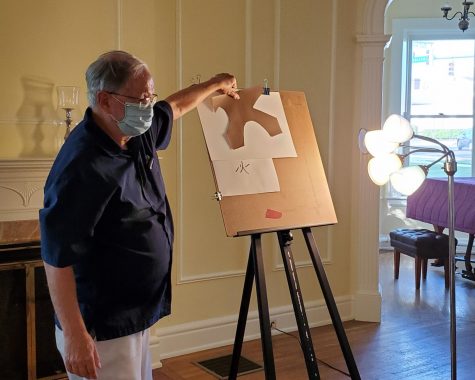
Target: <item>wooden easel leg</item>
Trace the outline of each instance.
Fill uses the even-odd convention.
[[[350,375],[352,380],[360,380],[361,378],[355,361],[348,341],[346,335],[335,301],[327,278],[324,269],[311,229],[312,228],[306,227],[302,229],[302,230],[320,285],[337,335]]]
[[[275,367],[274,362],[272,343],[270,322],[266,286],[262,256],[261,239],[261,234],[253,234],[251,245],[253,254],[255,274],[257,299],[258,305],[261,339],[264,362],[265,380],[271,380],[276,379]]]
[[[288,284],[300,337],[301,346],[305,360],[309,379],[320,379],[317,362],[314,350],[310,331],[298,279],[295,264],[290,245],[292,238],[290,231],[280,231],[277,232]]]
[[[237,376],[239,361],[241,354],[247,318],[255,273],[254,267],[253,248],[252,243],[249,254],[248,264],[245,279],[239,315],[234,344],[231,365],[228,380],[235,380]]]

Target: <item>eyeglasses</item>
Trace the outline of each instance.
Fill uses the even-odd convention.
[[[140,107],[148,107],[151,105],[153,106],[158,100],[158,96],[157,94],[153,94],[147,97],[141,98],[126,95],[113,92],[109,91],[104,91],[109,94],[120,96],[131,99],[136,100]]]

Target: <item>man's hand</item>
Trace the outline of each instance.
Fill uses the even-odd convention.
[[[64,341],[64,346],[63,351],[65,366],[69,373],[73,373],[82,377],[93,379],[97,379],[97,373],[96,369],[101,367],[99,358],[94,341],[87,331],[79,309],[76,293],[76,285],[72,266],[61,268],[52,266],[45,262],[44,265],[51,297],[57,315],[63,329]]]
[[[95,344],[91,336],[87,333],[74,333],[64,337],[64,360],[67,371],[76,375],[90,379],[97,379],[97,368],[101,368],[99,357],[96,348]]]
[[[233,75],[226,73],[221,73],[204,82],[190,86],[171,95],[165,99],[171,107],[173,112],[173,119],[175,120],[179,118],[189,111],[195,108],[200,103],[210,95],[216,92],[228,95],[234,99],[239,99],[239,97],[236,79]]]
[[[212,78],[219,86],[218,91],[231,97],[235,99],[239,99],[239,97],[236,78],[232,75],[227,73],[218,74]]]

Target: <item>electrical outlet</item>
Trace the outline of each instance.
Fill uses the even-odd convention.
[[[276,326],[276,322],[277,321],[273,320],[270,325],[271,325],[271,329],[274,328],[276,328],[277,324]]]

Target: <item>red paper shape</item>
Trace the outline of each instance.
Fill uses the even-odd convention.
[[[270,209],[268,209],[267,208],[265,217],[267,218],[274,219],[280,219],[282,216],[282,212]]]

